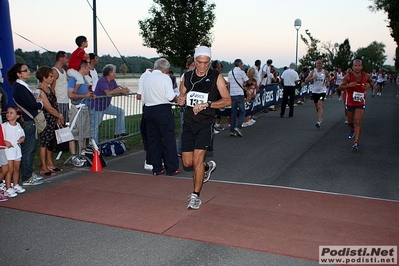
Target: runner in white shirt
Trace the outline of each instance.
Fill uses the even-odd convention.
[[[341,84],[344,76],[341,68],[338,68],[337,72],[336,73],[336,87],[339,87]],[[337,90],[337,93],[339,97],[339,101],[343,100],[342,99],[341,94],[343,93],[339,90]]]
[[[323,103],[326,95],[328,78],[328,71],[324,69],[323,68],[323,64],[322,60],[317,60],[316,63],[316,69],[312,70],[308,76],[305,80],[305,82],[308,82],[313,80],[313,84],[312,95],[316,108],[316,110],[318,114],[318,120],[315,127],[320,128],[321,126],[323,111]]]
[[[380,67],[377,77],[377,96],[381,96],[382,89],[384,85],[384,74],[381,68]]]

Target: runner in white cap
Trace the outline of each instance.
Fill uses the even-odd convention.
[[[184,167],[193,167],[194,189],[191,195],[189,195],[189,203],[187,209],[197,209],[201,206],[200,194],[203,184],[209,180],[211,173],[216,167],[214,160],[204,164],[205,155],[207,150],[211,144],[213,136],[213,127],[215,116],[215,109],[223,108],[232,104],[229,93],[227,89],[225,80],[219,72],[210,68],[211,60],[211,50],[205,46],[199,46],[195,51],[194,57],[195,69],[191,71],[186,72],[180,84],[180,94],[177,101],[179,105],[185,107],[182,140],[182,160]]]

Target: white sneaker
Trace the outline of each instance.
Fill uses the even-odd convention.
[[[252,119],[251,119],[247,122],[251,125],[252,125],[256,123],[256,120]]]
[[[39,180],[39,181],[43,179],[43,176],[39,176],[34,173],[32,175],[35,180]]]
[[[235,129],[234,127],[234,130],[237,134],[238,136],[243,137],[243,135],[241,129],[236,127]]]
[[[215,129],[214,128],[214,133],[215,135],[220,133],[220,131],[219,131]]]
[[[247,122],[243,122],[242,127],[247,127],[251,125]]]
[[[17,195],[17,194],[13,188],[10,188],[8,189],[4,192],[4,195],[7,197],[16,197]]]
[[[214,129],[218,131],[222,131],[226,129],[219,124],[215,124],[214,127]]]
[[[84,166],[84,165],[86,161],[85,159],[82,159],[76,156],[74,156],[73,158],[72,156],[71,163],[72,165],[76,167],[80,167]]]
[[[195,194],[193,192],[190,196],[189,194],[189,203],[187,207],[188,210],[195,210],[199,209],[200,205],[201,205],[201,201],[199,197]]]
[[[204,176],[203,183],[204,183],[208,182],[211,176],[211,173],[215,170],[216,166],[216,163],[212,160],[207,163],[208,167],[208,170],[204,172]]]
[[[14,191],[18,193],[22,193],[26,191],[25,189],[18,184],[13,186]]]
[[[33,176],[29,179],[23,182],[23,185],[26,186],[39,185],[43,183],[43,181],[36,179],[34,175],[31,175]]]
[[[148,171],[152,171],[153,169],[153,165],[147,164],[145,160],[144,165],[144,169]]]

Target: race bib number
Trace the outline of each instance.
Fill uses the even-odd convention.
[[[197,91],[192,91],[188,93],[186,97],[186,105],[192,107],[193,107],[197,104],[207,103],[208,99],[208,93],[196,92]]]
[[[364,100],[364,93],[362,93],[354,91],[353,94],[353,100],[359,102],[365,101]]]

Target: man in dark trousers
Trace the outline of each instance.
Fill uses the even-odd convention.
[[[296,65],[295,63],[291,63],[288,69],[284,71],[281,77],[281,82],[283,85],[283,99],[282,101],[280,117],[283,118],[284,116],[287,103],[289,103],[289,117],[293,117],[294,109],[294,102],[296,85],[300,82],[299,74],[295,71]],[[289,97],[289,102],[288,100]]]
[[[175,121],[171,103],[176,101],[176,96],[173,90],[172,82],[168,74],[167,75],[170,66],[169,62],[163,58],[159,58],[154,64],[154,68],[152,72],[148,74],[143,82],[142,100],[145,105],[145,110],[144,114],[145,118],[148,144],[153,168],[152,170],[154,175],[160,175],[166,173],[169,175],[181,174],[181,169],[179,169],[179,165],[177,153],[175,131]],[[161,165],[163,159],[165,168]]]

